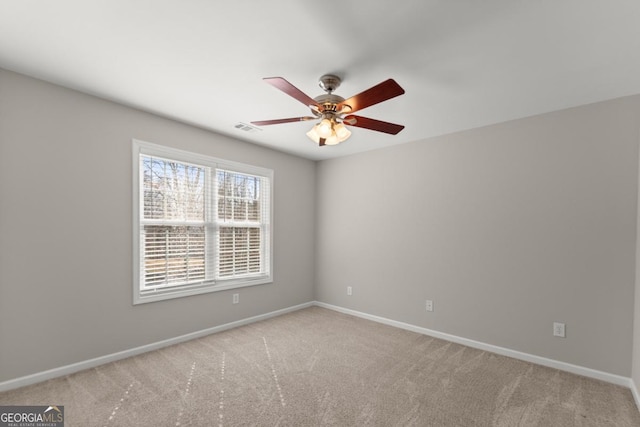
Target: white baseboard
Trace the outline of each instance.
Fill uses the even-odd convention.
[[[630,378],[617,375],[538,356],[461,337],[440,332],[417,326],[337,306],[321,302],[316,301],[314,305],[384,324],[415,332],[478,349],[487,351],[509,357],[568,372],[630,388],[634,394],[638,408],[640,408],[640,402],[637,390],[634,392],[635,386]]]
[[[165,340],[107,355],[37,373],[6,381],[0,383],[0,392],[9,390],[45,381],[50,379],[67,375],[140,354],[219,332],[263,320],[312,306],[314,302],[309,302],[267,313],[213,327]]]
[[[529,354],[506,348],[480,342],[381,317],[317,301],[313,301],[217,326],[142,346],[68,365],[6,381],[0,383],[0,392],[18,388],[74,373],[133,356],[226,330],[263,320],[312,306],[318,306],[384,324],[487,351],[525,361],[604,381],[629,388],[633,394],[636,404],[640,409],[640,394],[634,382],[629,378],[584,367]]]
[[[635,401],[637,407],[640,409],[640,395],[633,379],[629,379],[629,387],[631,391]]]

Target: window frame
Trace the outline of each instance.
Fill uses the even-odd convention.
[[[139,140],[132,138],[133,173],[132,177],[133,209],[133,305],[139,304],[257,285],[273,283],[273,181],[274,172],[270,169],[254,166]],[[205,218],[204,223],[212,223],[213,250],[214,254],[204,259],[212,276],[195,285],[179,285],[167,287],[158,286],[153,290],[142,290],[141,258],[144,252],[142,247],[141,230],[145,222],[141,217],[144,202],[142,182],[141,154],[167,160],[202,166],[209,169],[207,175],[214,180],[204,184],[208,187],[216,184],[217,170],[222,170],[265,178],[268,182],[267,223],[260,226],[268,235],[261,250],[266,252],[261,254],[266,271],[257,275],[225,279],[216,277],[219,267],[208,262],[218,260],[217,248],[219,237],[219,228],[225,224],[218,217],[217,209],[214,209],[218,196],[217,191],[210,188],[207,195],[211,196],[209,210],[213,213],[212,218]]]

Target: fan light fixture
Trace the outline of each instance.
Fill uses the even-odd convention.
[[[343,123],[339,123],[334,119],[325,118],[315,125],[313,127],[307,134],[310,139],[317,144],[320,144],[321,140],[325,140],[323,145],[336,145],[348,139],[351,135],[351,131],[349,131]]]

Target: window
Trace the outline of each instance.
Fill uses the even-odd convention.
[[[271,191],[273,171],[134,140],[133,144],[134,194],[134,304],[271,282]]]

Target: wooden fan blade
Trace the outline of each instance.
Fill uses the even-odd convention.
[[[254,121],[250,122],[254,125],[259,126],[278,124],[295,122],[313,120],[317,119],[317,117],[307,116],[290,118],[270,120],[258,121]]]
[[[405,93],[404,89],[393,79],[389,79],[383,82],[347,99],[338,105],[338,110],[345,106],[350,107],[350,111],[347,108],[346,112],[354,112],[368,107],[403,94]]]
[[[372,130],[386,133],[395,135],[399,133],[405,126],[392,123],[377,120],[360,116],[353,115],[349,115],[344,118],[343,123],[346,125],[364,128]]]
[[[320,106],[315,100],[304,93],[297,88],[285,79],[281,77],[270,77],[268,78],[264,78],[265,81],[273,86],[289,95],[302,103],[307,106]]]

